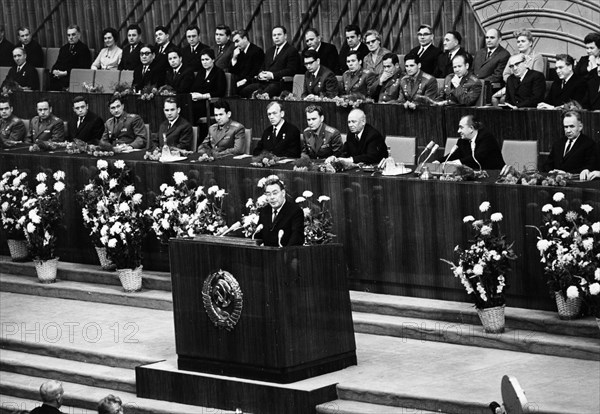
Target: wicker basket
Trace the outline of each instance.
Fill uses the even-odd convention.
[[[119,276],[122,285],[125,292],[136,292],[141,290],[142,284],[142,265],[134,269],[118,269],[116,270]]]
[[[494,307],[491,308],[477,309],[477,312],[480,319],[484,328],[484,331],[488,333],[500,333],[504,332],[505,324],[505,305]]]
[[[29,255],[27,244],[24,240],[7,239],[7,243],[12,261],[22,261],[26,260]]]
[[[104,270],[114,270],[117,268],[116,267],[108,257],[106,247],[98,247],[96,246],[95,248],[98,256],[101,267]]]
[[[36,260],[34,261],[37,274],[39,281],[46,284],[55,282],[57,274],[57,269],[59,258],[54,258],[47,260],[42,261]]]
[[[582,303],[581,297],[573,298],[567,298],[560,292],[555,292],[555,298],[557,306],[559,318],[563,320],[568,320],[577,319],[579,316]]]

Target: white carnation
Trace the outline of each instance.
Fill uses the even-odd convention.
[[[182,172],[176,172],[173,174],[173,178],[176,184],[179,185],[186,181],[187,181],[188,177]]]
[[[575,298],[579,297],[579,291],[577,287],[575,286],[569,286],[567,289],[566,293],[567,297],[572,299]],[[556,193],[559,194],[563,194],[561,193]]]
[[[304,197],[300,196],[296,198],[295,201],[297,203],[301,203],[307,200]]]
[[[483,274],[483,270],[484,270],[482,265],[478,264],[477,264],[473,266],[473,272],[475,275],[479,275],[479,276]]]
[[[585,225],[580,226],[578,230],[581,235],[586,235],[589,231],[589,226],[584,224]]]
[[[565,196],[562,192],[558,192],[553,195],[553,199],[555,202],[559,202],[563,200],[565,197]]]
[[[54,190],[57,192],[61,192],[65,187],[64,183],[60,181],[59,181],[54,184]]]
[[[591,295],[598,295],[600,292],[600,283],[594,283],[589,285],[589,291]]]
[[[463,218],[463,222],[466,223],[474,221],[475,219],[472,215],[468,215]]]
[[[552,211],[553,207],[551,204],[545,204],[542,208],[542,212],[548,212]]]
[[[542,253],[547,250],[551,243],[548,240],[542,239],[537,242],[537,246],[538,250]]]
[[[594,222],[591,227],[593,232],[596,233],[600,233],[600,222]]]
[[[552,214],[554,215],[558,215],[562,214],[564,210],[560,207],[553,207],[552,210]]]
[[[489,210],[490,206],[490,203],[487,201],[485,201],[480,204],[479,209],[481,212],[485,212]]]
[[[64,171],[60,170],[57,170],[53,175],[54,179],[58,181],[63,180],[65,179],[65,175]]]
[[[490,218],[494,222],[498,222],[502,221],[503,217],[503,215],[501,213],[497,212],[498,213],[493,213]]]
[[[318,202],[323,202],[331,200],[329,199],[331,198],[325,195],[321,195],[320,197],[319,195]]]
[[[44,182],[47,178],[47,175],[45,173],[41,172],[36,175],[36,180],[40,182]]]
[[[40,196],[44,195],[46,193],[47,189],[47,188],[46,184],[42,183],[41,183],[36,186],[36,193]]]
[[[588,214],[593,210],[593,207],[588,204],[582,204],[581,207],[582,210]]]
[[[97,168],[101,170],[105,170],[108,166],[108,162],[104,160],[101,159],[97,161]]]
[[[122,160],[118,160],[114,162],[114,166],[119,169],[124,169],[125,167],[126,166],[124,161]]]
[[[104,181],[109,178],[109,175],[107,171],[106,170],[102,170],[99,174],[99,178],[103,180]]]
[[[117,244],[117,240],[114,238],[112,238],[108,240],[108,242],[107,246],[110,248],[115,248]]]
[[[132,195],[134,193],[135,189],[136,188],[132,185],[129,185],[124,188],[124,193],[128,196]]]
[[[26,228],[29,233],[34,233],[36,228],[34,224],[30,222],[30,223],[27,224],[27,228]]]
[[[309,198],[313,196],[313,193],[311,191],[307,190],[302,193],[302,194],[305,198]]]

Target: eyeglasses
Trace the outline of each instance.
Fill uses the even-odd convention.
[[[317,61],[315,60],[311,61],[307,61],[309,62],[305,61],[304,64],[306,66],[308,66],[313,64]]]
[[[376,40],[378,39],[374,39],[372,40],[364,42],[367,44],[372,44],[378,41]]]
[[[518,61],[520,62],[515,62],[514,64],[510,64],[507,66],[511,69],[524,62],[525,61]]]
[[[419,36],[429,36],[433,33],[427,33],[429,32],[425,33],[420,32],[416,34]]]
[[[143,56],[147,56],[152,54],[153,53],[149,51],[147,52],[140,52],[140,55]]]

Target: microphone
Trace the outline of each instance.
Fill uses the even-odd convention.
[[[281,241],[283,237],[284,233],[284,230],[282,229],[280,229],[278,233],[278,243],[279,247],[283,247],[281,243]]]
[[[424,165],[430,158],[432,155],[436,153],[439,148],[439,146],[438,144],[434,144],[425,160],[423,161],[421,165],[418,169],[420,171]]]
[[[419,166],[420,160],[426,151],[430,150],[434,145],[435,144],[434,141],[430,141],[424,149],[418,156],[416,165]],[[419,168],[416,169],[419,170]]]
[[[263,225],[261,224],[259,224],[256,228],[253,234],[252,235],[251,239],[254,240],[255,235],[260,232],[263,228]]]
[[[218,236],[223,236],[230,232],[235,231],[241,228],[242,226],[240,222],[236,222],[230,227],[225,231]]]
[[[444,162],[442,165],[442,174],[446,173],[445,172],[445,167],[448,160],[452,154],[458,150],[458,146],[456,143],[451,149]]]

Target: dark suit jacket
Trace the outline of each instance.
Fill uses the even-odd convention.
[[[224,46],[222,51],[223,52],[219,53],[219,47],[215,46],[214,50],[215,54],[215,60],[214,64],[218,67],[225,71],[229,69],[231,65],[231,59],[235,46],[230,39]]]
[[[366,124],[363,131],[360,142],[355,134],[350,132],[347,135],[347,139],[342,148],[342,157],[352,157],[355,163],[377,164],[384,158],[388,156],[388,153],[384,138],[381,133],[374,128],[370,124]]]
[[[161,147],[165,145],[164,138],[166,135],[166,144],[171,147],[175,147],[187,150],[192,150],[191,145],[192,147],[193,134],[192,125],[186,120],[180,116],[179,116],[172,127],[168,129],[169,122],[165,120],[160,124],[157,138],[153,140],[153,146],[157,146]]]
[[[89,48],[83,43],[80,41],[74,45],[73,52],[70,51],[70,44],[67,43],[60,48],[58,57],[51,70],[67,71],[70,75],[70,71],[74,68],[89,69],[92,63],[92,57]]]
[[[210,47],[202,42],[199,42],[195,49],[193,53],[189,44],[181,49],[181,52],[183,60],[183,64],[190,69],[195,72],[199,71],[202,67],[201,62],[201,57],[200,52],[205,49]]]
[[[294,76],[300,70],[300,57],[297,50],[287,41],[282,49],[274,59],[273,58],[275,51],[275,46],[268,49],[265,53],[265,58],[261,70],[273,72],[274,81],[280,81],[283,76]]]
[[[191,87],[191,92],[210,93],[211,97],[224,97],[226,90],[226,79],[224,71],[218,67],[213,66],[207,78],[206,75],[206,70],[203,68],[199,70]]]
[[[79,128],[77,127],[78,117],[76,116],[72,116],[68,123],[68,137],[71,141],[78,139],[92,145],[96,145],[99,143],[105,128],[103,119],[89,110],[87,114],[84,118]]]
[[[165,75],[166,71],[165,68],[161,68],[155,59],[149,66],[147,72],[143,75],[143,66],[140,66],[134,70],[133,87],[136,91],[140,91],[146,86],[152,85],[158,88],[165,84]]]
[[[337,48],[332,44],[324,42],[321,42],[319,49],[317,53],[321,66],[324,66],[331,70],[334,74],[338,72],[339,58]],[[301,57],[301,63],[303,60]]]
[[[0,43],[0,66],[9,67],[13,65],[14,61],[12,56],[12,52],[15,46],[5,38]]]
[[[581,76],[586,77],[584,78],[589,79],[594,76],[595,76],[594,69],[590,72],[588,72],[587,68],[589,61],[589,56],[587,55],[582,57],[581,58],[575,67],[574,72],[574,73]]]
[[[440,49],[436,47],[433,44],[428,47],[420,58],[421,68],[422,71],[431,75],[433,75],[437,64],[438,56],[442,53]],[[420,51],[420,46],[417,46],[410,51],[407,55],[418,55],[419,49]]]
[[[346,60],[350,49],[347,43],[344,43],[340,50],[339,57],[338,74],[342,74],[349,69],[347,65]],[[369,49],[365,44],[361,42],[358,48],[358,54],[359,60],[363,60],[365,56],[369,53]]]
[[[259,224],[264,225],[259,236],[263,241],[265,246],[279,246],[279,240],[278,235],[280,230],[283,230],[283,235],[281,241],[282,246],[304,245],[304,217],[302,209],[294,202],[286,199],[286,200],[275,218],[275,222],[272,222],[272,207],[268,205],[261,209],[259,216]]]
[[[303,91],[302,96],[303,98],[310,94],[323,97],[332,98],[338,95],[339,87],[335,74],[329,69],[327,67],[321,66],[316,77],[311,73],[307,71],[305,75]]]
[[[506,82],[506,102],[516,106],[520,108],[525,107],[536,107],[538,103],[542,102],[545,93],[546,85],[544,75],[540,72],[533,70],[528,70],[521,82],[513,73],[509,76]]]
[[[142,66],[140,59],[140,49],[142,48],[143,44],[140,42],[134,46],[133,53],[131,50],[131,45],[128,43],[122,46],[122,55],[121,60],[118,67],[119,70],[131,70],[135,71],[137,68]]]
[[[600,110],[600,76],[596,76],[590,77],[587,82],[587,86],[586,95],[584,99],[584,107],[589,110]]]
[[[34,66],[27,62],[23,67],[19,73],[17,73],[17,67],[15,66],[11,67],[4,81],[5,82],[11,80],[17,83],[22,87],[28,87],[35,91],[40,89],[39,77],[37,72]]]
[[[452,62],[449,58],[449,56],[446,52],[442,52],[438,57],[436,67],[434,71],[434,76],[437,78],[445,78],[447,75],[455,73],[453,71]],[[470,62],[471,56],[464,48],[460,47],[458,51],[454,56],[458,55],[462,55],[467,56],[467,61]]]
[[[473,72],[479,79],[483,79],[493,83],[503,83],[503,72],[510,57],[510,53],[506,49],[499,45],[488,60],[487,55],[487,48],[480,49],[475,55],[473,63]]]
[[[285,120],[284,122],[275,138],[272,137],[273,127],[271,126],[265,129],[258,144],[254,150],[253,154],[258,155],[265,151],[270,152],[279,157],[300,158],[301,154],[301,145],[300,132],[297,127]]]
[[[193,84],[195,77],[193,70],[185,65],[183,65],[179,70],[177,75],[175,77],[173,68],[169,68],[166,73],[166,77],[165,84],[171,86],[175,89],[177,93],[189,93]]]
[[[33,414],[63,414],[63,412],[56,408],[49,405],[43,404],[42,405],[33,409],[30,413]]]
[[[562,170],[571,173],[579,173],[585,169],[594,169],[596,146],[593,140],[582,132],[569,152],[563,158],[563,155],[567,141],[566,136],[554,141],[549,155],[544,167],[544,171],[549,171],[555,169]]]
[[[466,139],[459,139],[457,142],[458,149],[447,159],[450,161],[459,159],[462,164],[477,170],[482,169],[500,169],[505,165],[498,142],[492,134],[484,130],[480,130],[475,141],[475,158],[474,160],[470,141]],[[446,155],[444,159],[448,156]]]
[[[238,56],[236,65],[231,67],[230,72],[235,75],[234,81],[236,82],[246,78],[247,82],[246,85],[251,84],[260,71],[262,63],[264,62],[265,56],[263,49],[254,44],[250,43],[250,44],[246,53],[242,51]]]
[[[158,44],[155,44],[154,47],[156,51],[154,62],[156,63],[157,67],[164,71],[165,71],[169,68],[168,59],[168,53],[173,50],[177,50],[178,49],[171,40],[169,42],[165,49],[163,53],[159,53],[160,47]],[[164,80],[164,73],[163,78]]]
[[[567,83],[562,87],[562,80],[559,79],[554,81],[544,101],[546,103],[555,106],[559,106],[569,101],[574,100],[580,103],[582,103],[586,93],[586,83],[585,78],[575,74],[574,73]]]
[[[35,67],[39,67],[44,68],[44,60],[43,49],[39,43],[32,39],[29,44],[25,45],[21,44],[20,46],[25,48],[27,55],[27,62],[31,64],[31,65]]]

